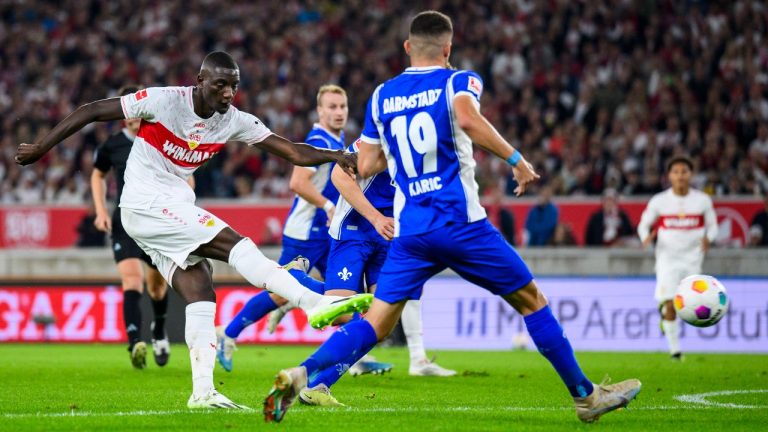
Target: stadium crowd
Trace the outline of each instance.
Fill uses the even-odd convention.
[[[201,58],[215,48],[229,51],[240,62],[242,81],[235,103],[240,109],[255,113],[275,132],[300,142],[313,124],[315,92],[322,83],[336,82],[349,90],[350,118],[347,140],[356,138],[369,94],[377,83],[401,71],[406,63],[400,46],[406,35],[405,18],[423,7],[436,8],[454,17],[456,43],[451,60],[455,67],[476,70],[484,79],[483,112],[537,167],[549,195],[599,195],[609,187],[624,195],[651,194],[664,187],[664,160],[676,153],[692,154],[698,170],[693,184],[713,195],[757,194],[768,189],[768,7],[758,1],[601,0],[597,1],[543,0],[474,1],[438,0],[426,2],[383,1],[232,1],[222,4],[207,0],[132,1],[126,0],[61,1],[26,0],[0,3],[0,136],[0,203],[46,203],[79,204],[89,201],[88,182],[95,147],[118,129],[119,124],[100,124],[70,138],[47,155],[44,162],[22,170],[12,162],[17,143],[34,141],[81,103],[114,95],[121,85],[193,85]],[[196,175],[198,197],[283,198],[292,195],[287,184],[291,168],[286,162],[233,142]],[[477,151],[478,180],[483,190],[513,193],[511,172],[503,161]]]

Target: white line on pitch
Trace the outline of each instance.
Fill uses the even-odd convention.
[[[8,413],[0,414],[0,418],[12,419],[21,418],[54,418],[77,417],[123,417],[146,416],[163,416],[181,414],[189,415],[218,413],[260,415],[257,411],[237,410],[140,410],[136,411],[104,412],[79,411],[52,413],[48,412],[26,413]],[[571,411],[574,407],[453,407],[395,408],[380,407],[368,408],[350,408],[334,408],[318,409],[322,412],[330,412],[383,413],[434,412],[438,413],[485,412],[540,412]],[[709,410],[722,407],[714,405],[688,405],[686,406],[649,406],[629,407],[628,411],[659,411],[682,410]],[[291,415],[299,415],[319,410],[315,408],[299,408],[291,411]],[[744,406],[731,404],[726,408],[747,409],[766,408],[759,406]]]

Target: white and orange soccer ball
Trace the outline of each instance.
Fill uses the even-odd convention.
[[[709,327],[719,322],[728,310],[729,300],[725,288],[716,278],[706,275],[692,275],[682,280],[678,286],[674,300],[674,307],[680,317],[689,324],[698,327]]]

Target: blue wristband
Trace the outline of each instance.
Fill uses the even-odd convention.
[[[516,166],[518,163],[522,158],[521,154],[519,151],[515,150],[513,154],[508,158],[507,157],[506,161],[509,165]]]

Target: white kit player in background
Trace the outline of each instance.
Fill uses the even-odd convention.
[[[671,184],[670,188],[653,196],[643,213],[638,228],[639,237],[645,247],[649,246],[656,237],[655,268],[657,281],[655,298],[658,303],[662,317],[661,326],[667,340],[672,359],[678,360],[682,359],[679,337],[680,330],[673,303],[676,289],[681,280],[688,276],[701,273],[704,256],[717,235],[718,229],[716,216],[711,198],[703,192],[689,187],[694,164],[685,156],[675,156],[668,162],[668,176]]]
[[[54,146],[92,122],[136,118],[143,119],[128,159],[120,205],[124,229],[150,257],[160,272],[187,303],[185,337],[190,352],[193,392],[187,404],[189,408],[242,408],[215,390],[213,380],[216,340],[214,325],[216,297],[213,288],[211,265],[206,258],[227,262],[253,285],[276,293],[305,310],[312,325],[319,328],[329,324],[338,316],[367,309],[372,299],[369,294],[350,298],[326,297],[307,290],[275,262],[265,257],[250,239],[242,237],[216,216],[195,205],[195,194],[186,181],[196,169],[220,151],[227,141],[240,141],[278,155],[297,165],[312,166],[332,161],[352,171],[357,159],[343,152],[318,149],[305,144],[296,144],[274,134],[255,116],[240,111],[231,105],[240,80],[239,66],[226,52],[212,52],[204,60],[195,86],[148,88],[123,97],[100,100],[82,106],[53,128],[39,143],[19,145],[15,161],[22,165],[33,163]]]

